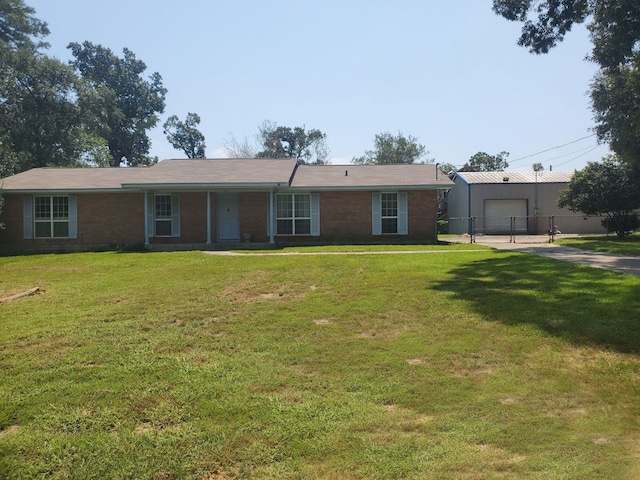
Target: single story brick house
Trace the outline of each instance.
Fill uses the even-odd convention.
[[[453,183],[432,164],[319,166],[300,165],[293,159],[190,159],[186,160],[166,160],[149,167],[119,168],[37,168],[0,180],[5,205],[0,219],[6,226],[0,233],[0,253],[72,251],[103,249],[115,246],[143,245],[150,249],[227,248],[240,243],[248,247],[255,246],[340,243],[434,243],[436,239],[437,192],[451,188]]]
[[[574,172],[570,171],[547,171],[539,172],[530,171],[526,172],[458,172],[453,176],[454,187],[449,191],[447,201],[449,220],[449,232],[458,234],[471,233],[493,234],[508,234],[512,232],[518,234],[546,234],[553,228],[563,233],[585,234],[606,232],[599,218],[590,218],[579,212],[573,212],[568,209],[558,207],[557,201],[562,191],[567,189]]]

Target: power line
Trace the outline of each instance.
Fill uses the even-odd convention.
[[[557,146],[552,147],[536,153],[521,157],[517,159],[509,161],[510,164],[526,159],[557,149],[573,144],[578,142],[592,137],[596,135],[596,133],[592,134],[567,143]]]
[[[574,151],[554,157],[545,160],[541,160],[540,163],[548,163],[554,160],[555,160],[573,155],[577,153],[583,152],[586,150],[592,149],[601,145],[597,144],[595,145],[590,145]]]
[[[595,150],[601,146],[602,145],[596,145],[596,146],[584,153],[570,159],[555,166],[560,166],[570,162],[587,154]]]

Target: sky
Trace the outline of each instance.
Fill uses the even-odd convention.
[[[488,0],[184,0],[24,0],[37,11],[35,16],[49,24],[49,55],[67,61],[71,59],[68,43],[88,41],[109,48],[120,57],[126,47],[148,66],[144,76],[159,72],[168,91],[165,110],[157,127],[149,132],[152,143],[150,154],[163,159],[184,157],[184,153],[173,148],[163,135],[162,124],[171,114],[184,120],[189,111],[201,116],[199,130],[205,135],[207,158],[225,157],[224,144],[232,138],[252,140],[265,119],[283,126],[318,129],[326,134],[332,163],[343,164],[373,148],[374,135],[386,132],[416,136],[435,162],[461,166],[480,150],[493,155],[507,150],[510,171],[528,171],[536,161],[556,171],[580,169],[610,153],[606,145],[597,144],[588,91],[597,66],[585,60],[591,48],[586,28],[576,27],[559,46],[546,55],[534,55],[517,45],[521,25],[495,15]]]

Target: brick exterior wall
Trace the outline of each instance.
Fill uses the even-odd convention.
[[[269,192],[244,192],[239,194],[240,237],[242,241],[245,233],[250,234],[252,242],[269,242],[268,227]]]
[[[205,243],[207,239],[207,196],[206,192],[185,192],[179,193],[180,201],[180,237],[150,237],[150,244],[192,244]],[[215,209],[215,195],[211,194],[212,208]],[[212,217],[215,218],[215,210],[212,210]],[[143,225],[143,241],[144,239],[144,223]],[[212,231],[215,232],[214,227],[212,223]],[[214,234],[212,233],[212,239],[215,240]],[[144,202],[142,206],[144,211]]]
[[[78,233],[77,238],[43,238],[23,239],[23,208],[24,194],[4,194],[5,203],[0,219],[5,225],[5,229],[0,231],[0,253],[75,251],[107,247],[115,245],[125,245],[142,244],[144,240],[144,198],[142,193],[86,193],[74,194],[77,198],[77,223]]]
[[[89,250],[119,245],[141,245],[145,238],[144,193],[77,193],[78,237],[74,239],[23,239],[23,195],[4,193],[5,202],[0,221],[5,224],[5,229],[0,231],[0,253],[13,253],[70,250]],[[408,235],[372,235],[372,191],[332,192],[319,193],[320,207],[320,236],[275,236],[276,244],[360,243],[435,243],[435,217],[437,209],[436,190],[407,191],[408,211]],[[182,192],[180,198],[181,237],[176,238],[166,237],[150,238],[151,245],[184,245],[189,244],[204,245],[207,239],[207,192]],[[252,242],[269,242],[268,227],[269,192],[241,192],[238,196],[240,239],[241,243],[245,233],[250,234]],[[216,195],[211,192],[211,241],[216,243]]]
[[[408,235],[372,235],[372,199],[373,191],[329,192],[321,192],[319,197],[320,207],[320,236],[276,236],[276,241],[280,244],[285,244],[352,243],[435,243],[435,220],[437,212],[437,193],[434,189],[424,191],[407,191]]]

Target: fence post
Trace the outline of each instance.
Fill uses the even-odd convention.
[[[515,217],[511,216],[510,219],[510,243],[516,243],[515,238]]]
[[[475,217],[470,217],[470,221],[471,225],[470,234],[471,243],[475,243],[475,229],[476,217],[474,216]]]

